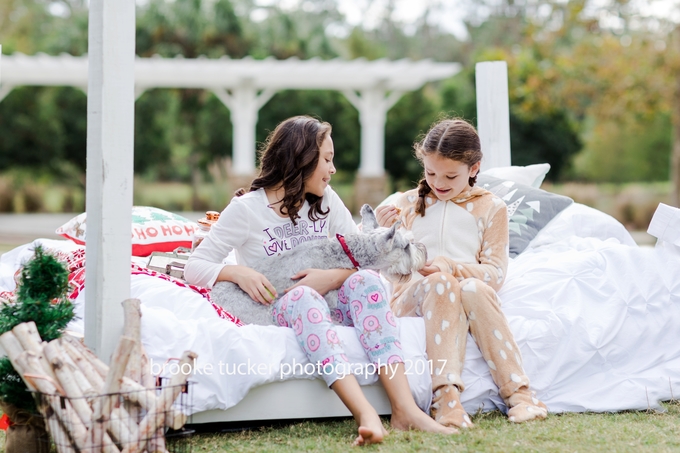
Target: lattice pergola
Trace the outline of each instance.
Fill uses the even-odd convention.
[[[196,88],[210,90],[230,109],[233,126],[233,169],[236,175],[252,175],[255,170],[255,132],[259,111],[278,91],[290,89],[299,90],[317,89],[341,91],[359,112],[361,129],[361,157],[359,174],[363,176],[380,176],[384,174],[384,130],[387,112],[405,92],[416,90],[428,82],[450,77],[460,70],[459,63],[441,63],[425,60],[415,62],[408,60],[391,61],[385,60],[301,60],[294,58],[285,60],[244,58],[236,60],[227,58],[204,59],[157,58],[136,58],[134,64],[135,98],[141,96],[146,90],[154,88]],[[64,85],[78,87],[87,93],[88,79],[88,58],[63,54],[59,56],[14,54],[3,58],[3,75],[0,87],[0,100],[15,87],[28,85],[41,86]]]

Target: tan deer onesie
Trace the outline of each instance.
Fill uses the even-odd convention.
[[[490,369],[491,374],[509,408],[508,415],[511,421],[519,422],[547,416],[545,405],[533,397],[529,389],[529,380],[522,367],[521,355],[512,335],[496,294],[504,280],[508,264],[509,239],[507,209],[503,201],[484,189],[475,187],[452,200],[440,202],[432,192],[425,196],[426,208],[424,217],[415,212],[418,194],[416,189],[404,193],[397,201],[403,228],[412,231],[415,240],[427,246],[428,256],[441,271],[424,277],[416,272],[411,281],[404,284],[395,283],[391,306],[394,313],[401,317],[419,316],[424,318],[427,336],[426,343],[428,357],[433,363],[433,392],[432,416],[445,426],[471,427],[472,423],[460,404],[459,393],[465,390],[461,375],[465,357],[467,333],[470,331]]]

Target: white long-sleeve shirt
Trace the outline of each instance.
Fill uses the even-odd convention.
[[[358,228],[351,215],[337,194],[329,186],[325,189],[322,204],[322,210],[329,209],[329,214],[324,218],[312,222],[308,216],[310,205],[306,200],[298,213],[297,226],[288,217],[282,218],[271,208],[264,189],[260,189],[234,198],[221,214],[218,221],[212,226],[208,235],[194,251],[185,266],[184,277],[188,283],[211,288],[225,265],[222,260],[234,249],[237,264],[249,266],[264,258],[285,253],[303,242],[326,238],[337,233],[344,234],[357,232]]]

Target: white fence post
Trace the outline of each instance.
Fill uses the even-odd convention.
[[[133,184],[134,103],[135,97],[135,0],[91,0],[89,15],[89,48],[87,152],[86,207],[87,213],[85,331],[85,342],[104,360],[108,362],[123,328],[123,316],[122,301],[130,297],[131,215]]]
[[[506,61],[495,61],[493,62],[481,62],[476,64],[477,125],[480,138],[482,151],[484,155],[482,162],[482,170],[496,167],[511,166],[511,160],[508,84],[507,67]]]

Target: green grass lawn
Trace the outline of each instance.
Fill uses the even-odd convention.
[[[474,416],[475,428],[453,436],[445,436],[412,432],[391,432],[382,445],[366,447],[370,451],[399,452],[423,451],[462,452],[609,452],[644,451],[663,452],[680,451],[680,438],[676,435],[680,424],[680,404],[670,403],[664,405],[668,412],[629,412],[609,414],[576,414],[550,415],[547,420],[519,425],[511,424],[499,411]],[[266,427],[232,433],[215,433],[194,435],[191,442],[193,452],[249,452],[348,451],[357,429],[350,419],[339,421],[312,421],[275,427]],[[385,427],[390,426],[385,418]]]
[[[546,420],[519,425],[509,423],[505,417],[497,411],[478,415],[472,418],[477,427],[457,435],[445,436],[415,432],[391,432],[383,444],[364,448],[368,451],[387,452],[435,451],[450,452],[533,452],[675,452],[680,451],[680,439],[677,432],[680,425],[680,403],[675,402],[663,404],[667,411],[663,413],[650,411],[599,414],[591,413],[571,413],[559,415],[550,415]],[[343,452],[349,450],[357,429],[352,419],[327,421],[311,421],[250,429],[234,432],[205,433],[195,434],[189,441],[192,452],[286,452],[313,451]],[[4,451],[4,432],[0,431],[0,451]],[[384,419],[385,426],[389,427],[388,419]]]

